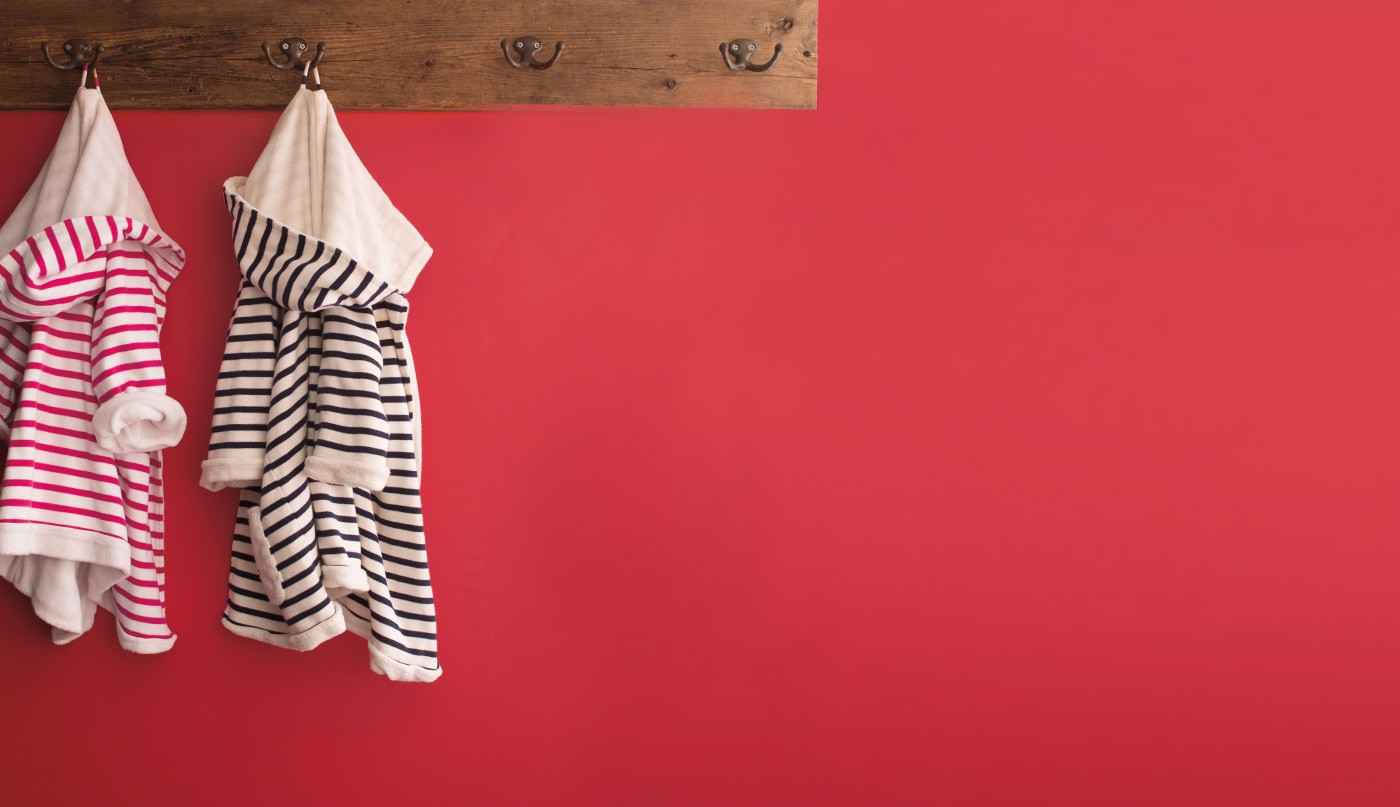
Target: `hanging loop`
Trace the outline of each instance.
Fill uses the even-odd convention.
[[[560,58],[564,45],[563,41],[556,42],[554,54],[546,61],[540,61],[537,56],[538,52],[542,49],[542,42],[536,37],[520,36],[513,39],[502,39],[501,45],[506,58],[511,65],[517,68],[523,68],[527,67],[542,70],[552,67]],[[511,51],[512,43],[515,51],[521,56],[519,60],[512,56]]]
[[[273,57],[273,50],[268,42],[262,43],[262,49],[269,63],[277,69],[288,70],[308,65],[312,70],[316,67],[323,56],[327,45],[323,42],[317,44],[314,58],[309,62],[304,61],[310,47],[305,40],[299,37],[290,37],[281,41],[278,47],[279,52],[285,60],[280,62]]]
[[[756,52],[757,46],[753,40],[747,39],[737,39],[720,45],[726,64],[732,71],[762,72],[768,70],[777,60],[783,49],[782,43],[776,44],[773,56],[766,64],[753,64],[752,59]]]
[[[90,64],[86,63],[82,65],[82,71],[80,79],[80,87],[86,88],[88,75],[91,73],[93,80],[93,89],[100,89],[100,80],[95,68],[95,64]]]
[[[41,42],[41,51],[47,61],[52,67],[62,70],[77,70],[88,64],[95,68],[104,48],[101,44],[91,47],[86,41],[71,39],[65,42],[62,49],[69,61],[66,65],[55,61],[51,54],[47,41]]]
[[[321,90],[322,86],[318,68],[314,67],[315,59],[312,62],[306,63],[303,69],[303,75],[300,83],[305,87],[308,83],[308,79],[314,76],[315,83],[314,90]]]

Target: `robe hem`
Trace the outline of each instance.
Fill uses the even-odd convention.
[[[347,627],[351,632],[366,640],[370,656],[370,666],[373,671],[394,681],[427,683],[437,680],[442,674],[441,666],[431,669],[399,661],[391,657],[377,646],[369,622],[346,610],[345,615]]]
[[[134,636],[128,633],[118,623],[117,628],[118,640],[122,648],[130,652],[145,655],[152,655],[162,653],[170,650],[178,637],[173,634],[166,638],[144,638]]]
[[[225,628],[234,634],[284,648],[303,652],[311,650],[328,640],[345,632],[346,626],[342,610],[338,604],[333,603],[334,613],[323,621],[304,631],[291,634],[275,633],[254,627],[249,627],[234,623],[225,615],[223,622]]]
[[[130,547],[117,538],[83,530],[45,525],[23,523],[0,525],[0,574],[30,600],[34,613],[53,630],[55,644],[65,644],[91,630],[99,596],[130,574]],[[14,562],[23,559],[62,561],[91,564],[100,570],[96,589],[78,593],[75,604],[69,597],[45,597],[37,593],[42,582],[40,570]],[[68,619],[76,613],[78,622]]]

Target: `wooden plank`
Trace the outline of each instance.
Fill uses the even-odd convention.
[[[200,109],[277,108],[285,104],[300,75],[270,67],[259,46],[291,36],[328,43],[320,74],[337,108],[399,110],[477,109],[522,104],[632,105],[673,107],[816,108],[817,0],[710,0],[685,4],[640,0],[489,0],[468,3],[425,0],[346,0],[296,3],[285,0],[242,0],[236,3],[153,0],[0,0],[0,109],[62,109],[71,102],[78,75],[49,67],[39,49],[43,40],[58,57],[65,39],[82,39],[105,48],[99,67],[104,94],[113,109]],[[499,42],[516,36],[537,36],[551,54],[555,40],[566,42],[562,59],[549,70],[519,69],[507,64]],[[765,61],[779,42],[785,50],[768,72],[734,72],[725,65],[719,44],[740,37],[758,42],[758,61]]]

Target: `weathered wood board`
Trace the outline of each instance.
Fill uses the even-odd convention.
[[[0,0],[0,109],[60,109],[70,104],[79,74],[49,67],[39,48],[45,40],[60,63],[64,40],[79,39],[105,46],[98,66],[105,98],[114,109],[242,109],[283,107],[301,72],[274,70],[260,48],[291,36],[328,45],[319,69],[338,109],[453,110],[541,104],[814,109],[817,102],[817,0],[710,0],[690,3],[641,0],[485,0],[477,2],[394,0],[187,2],[173,0]],[[561,59],[547,71],[512,67],[501,50],[502,39],[537,36],[549,54],[557,40],[566,43]],[[756,62],[766,62],[779,42],[785,50],[766,72],[732,71],[726,64],[719,45],[743,37],[757,42]]]

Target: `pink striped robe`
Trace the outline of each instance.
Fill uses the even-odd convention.
[[[129,651],[151,653],[169,649],[175,638],[166,622],[164,604],[164,545],[161,449],[177,442],[184,429],[184,411],[167,394],[159,344],[168,288],[185,261],[182,250],[160,231],[125,159],[111,117],[97,90],[81,90],[54,152],[29,194],[0,232],[0,360],[0,437],[5,443],[5,463],[0,488],[0,574],[31,598],[36,613],[51,625],[55,642],[66,643],[92,628],[97,605],[114,613],[119,642]]]

